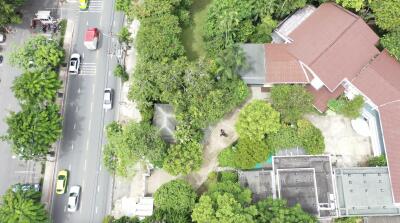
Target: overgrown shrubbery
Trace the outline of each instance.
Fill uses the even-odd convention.
[[[333,99],[328,102],[328,107],[333,111],[340,114],[352,119],[358,118],[361,114],[362,107],[364,106],[364,101],[363,96],[359,95],[357,96],[351,100],[348,99],[344,96],[342,96],[337,99]]]
[[[121,78],[122,82],[124,82],[128,80],[129,78],[129,74],[126,72],[125,67],[119,64],[115,67],[114,72],[114,76]]]
[[[385,155],[382,155],[378,156],[370,157],[367,161],[367,165],[371,167],[380,166],[387,166],[387,162],[386,157]]]

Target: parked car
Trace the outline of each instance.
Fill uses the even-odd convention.
[[[79,207],[80,195],[81,187],[76,185],[74,187],[73,185],[70,189],[68,200],[67,209],[68,212],[75,212],[77,211]]]
[[[71,55],[69,67],[69,72],[72,74],[79,74],[80,62],[80,54],[76,53],[75,53]]]
[[[4,59],[2,55],[0,55],[0,66],[3,62],[3,58]]]
[[[40,190],[40,185],[39,183],[31,184],[21,184],[19,183],[12,186],[12,191],[16,192],[20,190],[23,191],[33,190],[39,192]]]
[[[88,0],[79,0],[79,4],[80,10],[86,10],[88,6]]]
[[[65,193],[67,185],[68,177],[68,171],[66,170],[60,170],[57,176],[56,187],[56,193],[60,195]]]
[[[113,90],[110,88],[106,88],[104,91],[104,95],[103,108],[107,110],[108,110],[112,109],[113,105],[112,106],[113,102]]]

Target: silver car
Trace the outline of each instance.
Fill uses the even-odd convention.
[[[80,55],[76,53],[75,53],[71,55],[69,67],[69,73],[73,74],[77,74],[79,73],[80,63]]]
[[[113,99],[113,90],[110,88],[106,88],[104,91],[104,95],[103,108],[107,110],[108,110],[112,109]]]
[[[80,195],[81,187],[76,185],[71,187],[69,193],[67,209],[68,212],[75,212],[77,211],[79,207]]]

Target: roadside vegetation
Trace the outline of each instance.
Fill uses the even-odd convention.
[[[40,203],[41,196],[40,192],[34,191],[33,189],[27,190],[22,190],[20,189],[15,191],[8,189],[6,193],[2,196],[0,204],[0,221],[6,223],[12,223],[16,222],[25,223],[29,223],[33,222],[38,223],[45,223],[49,222],[49,217],[44,205]]]
[[[12,0],[0,0],[0,30],[3,29],[9,25],[14,24],[18,24],[22,22],[21,14],[18,13],[18,9],[25,3],[25,0],[16,0],[18,1]]]
[[[42,36],[36,36],[29,40],[22,46],[14,51],[10,56],[10,62],[15,66],[22,69],[23,73],[14,80],[12,88],[15,97],[20,101],[21,107],[21,111],[17,112],[11,112],[9,117],[6,120],[8,127],[7,133],[0,138],[10,143],[14,153],[24,160],[43,160],[49,152],[53,143],[57,141],[61,135],[62,129],[62,119],[60,115],[60,109],[56,102],[57,91],[61,88],[62,84],[59,79],[58,68],[64,59],[64,51],[57,40],[50,40]]]

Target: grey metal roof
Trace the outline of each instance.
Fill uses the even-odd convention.
[[[155,104],[154,107],[155,113],[154,111],[153,123],[160,131],[161,136],[163,140],[169,143],[174,143],[175,141],[174,134],[177,123],[176,120],[173,106],[168,104]]]
[[[266,77],[265,60],[265,53],[264,44],[242,44],[241,47],[243,49],[248,64],[248,68],[246,69],[240,70],[239,73],[242,78],[247,84],[252,85],[263,85],[265,82]]]
[[[393,203],[391,186],[387,167],[355,167],[351,168],[343,168],[335,169],[335,173],[339,211],[340,216],[355,216],[378,215],[399,215],[400,211],[399,208],[395,207]]]

